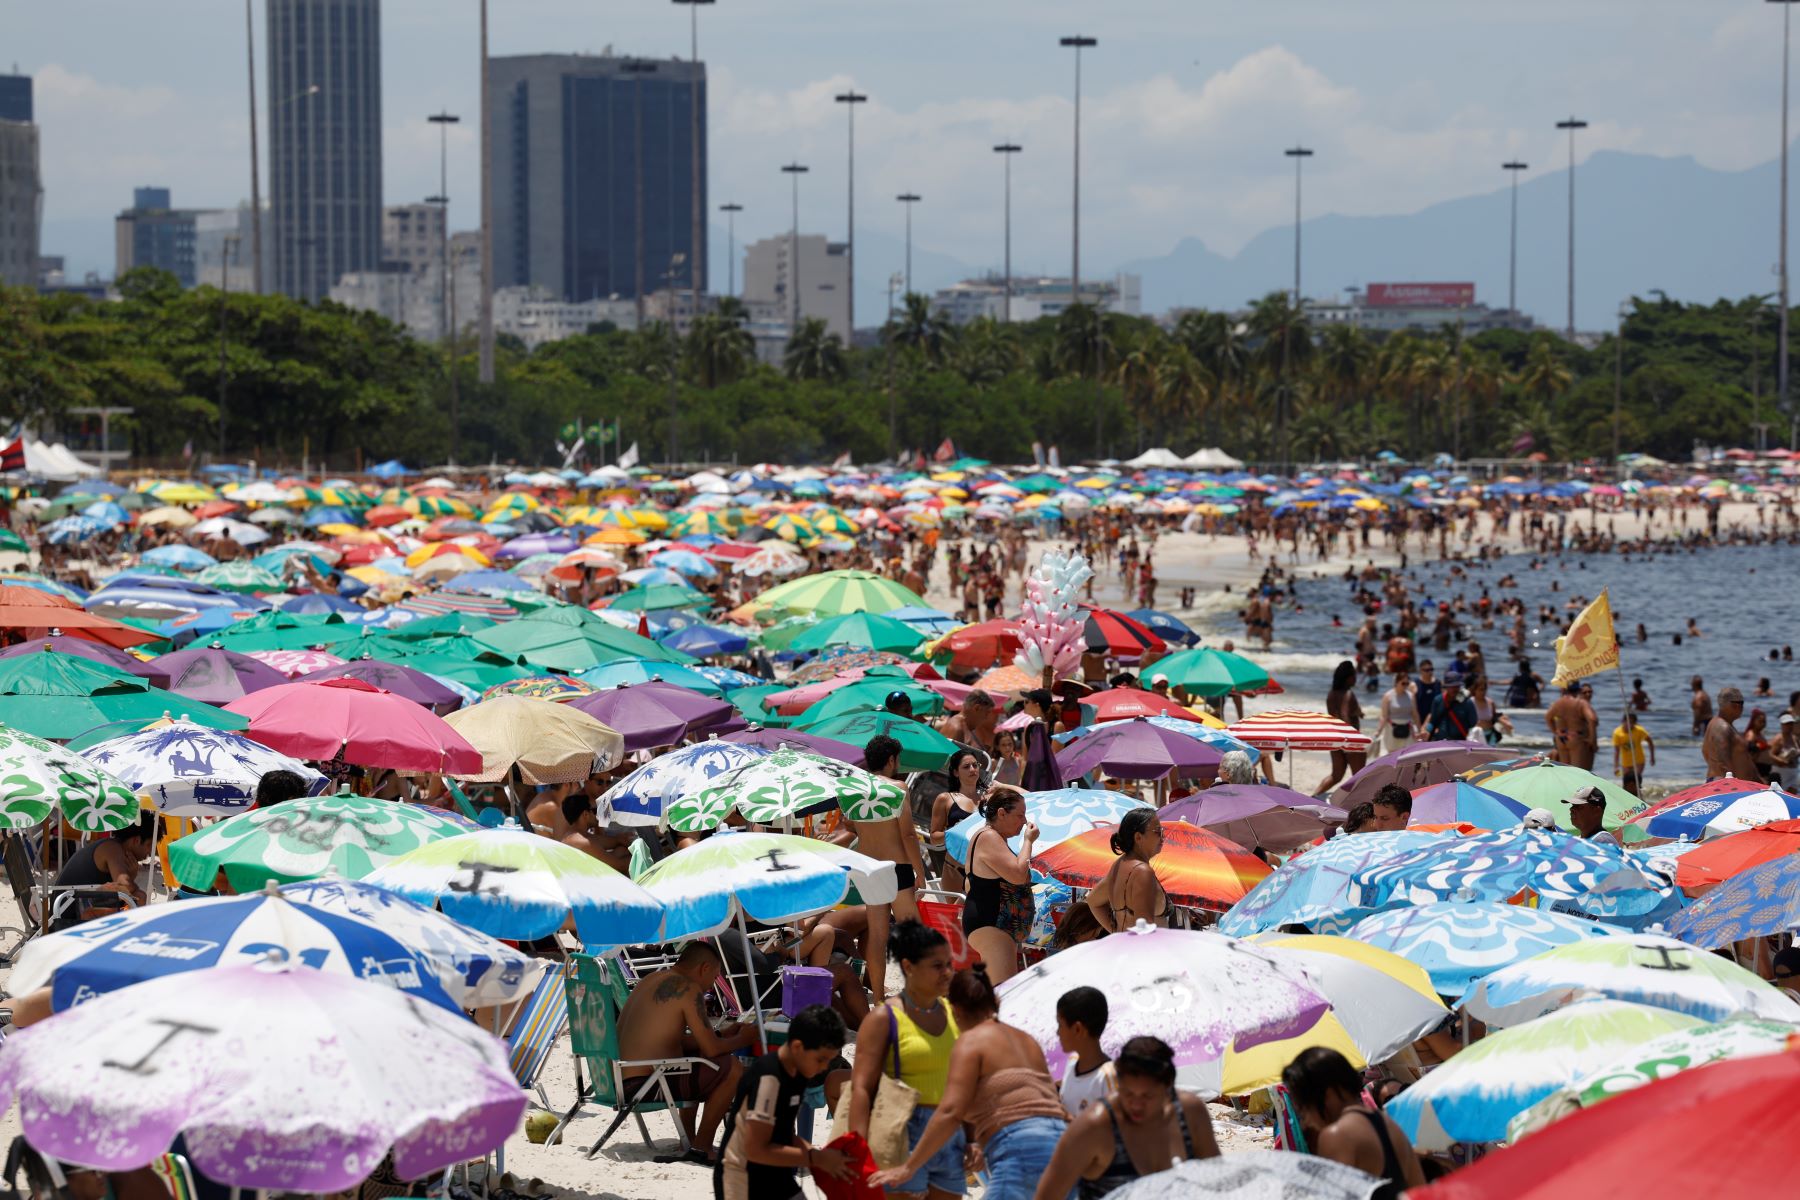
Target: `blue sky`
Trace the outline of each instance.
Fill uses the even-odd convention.
[[[980,266],[999,262],[1000,139],[1026,146],[1014,163],[1014,257],[1018,270],[1067,271],[1072,60],[1056,39],[1078,31],[1101,39],[1084,57],[1083,274],[1197,237],[1224,253],[1292,215],[1291,175],[1280,148],[1301,139],[1318,153],[1307,165],[1307,213],[1391,214],[1504,185],[1498,163],[1513,155],[1547,168],[1566,161],[1554,121],[1573,112],[1593,122],[1577,147],[1685,156],[1728,170],[1766,161],[1778,151],[1780,10],[1759,0],[1180,0],[904,0],[722,0],[701,10],[701,54],[712,76],[711,200],[743,202],[739,239],[786,229],[789,197],[780,162],[806,161],[802,226],[842,237],[845,217],[845,116],[829,97],[849,84],[873,96],[858,112],[858,229],[899,234],[901,190],[925,196],[915,213],[916,244]],[[248,195],[242,5],[231,0],[0,0],[0,62],[36,75],[46,181],[47,252],[69,251],[73,268],[111,269],[111,218],[139,184],[170,185],[180,206],[226,205]],[[459,229],[476,223],[476,0],[384,0],[385,193],[391,204],[437,191],[437,140],[424,115],[444,107],[465,117],[451,139],[453,222]],[[688,10],[663,0],[491,0],[493,53],[580,51],[687,55]]]

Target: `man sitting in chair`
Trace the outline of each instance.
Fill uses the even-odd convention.
[[[742,1065],[732,1052],[755,1043],[756,1028],[737,1022],[714,1032],[702,1009],[701,998],[717,982],[723,963],[717,950],[710,942],[689,942],[673,966],[647,975],[633,990],[619,1016],[619,1051],[621,1060],[650,1060],[691,1056],[709,1058],[712,1064],[669,1076],[668,1081],[674,1100],[683,1105],[703,1104],[697,1131],[692,1107],[681,1108],[680,1118],[693,1144],[689,1159],[711,1165],[713,1140],[741,1077]],[[626,1068],[627,1095],[636,1091],[629,1081],[650,1075],[652,1067]],[[661,1100],[660,1091],[653,1090],[646,1100]]]

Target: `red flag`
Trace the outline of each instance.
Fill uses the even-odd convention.
[[[0,448],[0,471],[23,471],[26,467],[25,444],[21,437]]]
[[[934,452],[933,461],[940,463],[952,461],[956,456],[956,451],[952,439],[946,438]]]
[[[649,638],[651,635],[647,620],[647,613],[641,610],[637,629],[637,633],[640,637]]]

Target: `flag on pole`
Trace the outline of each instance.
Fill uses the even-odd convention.
[[[946,438],[934,452],[933,461],[939,463],[946,463],[956,459],[956,452],[952,439]]]
[[[1603,589],[1599,596],[1577,616],[1566,634],[1555,642],[1556,670],[1551,685],[1560,686],[1619,666],[1618,646],[1613,617],[1607,592]]]
[[[852,466],[852,457],[850,452],[846,451],[831,463],[833,471],[841,471],[846,470]]]
[[[628,450],[620,455],[617,465],[622,469],[628,469],[637,465],[639,461],[639,455],[638,444],[634,441]]]
[[[26,467],[25,441],[20,437],[0,448],[0,471],[23,471]]]

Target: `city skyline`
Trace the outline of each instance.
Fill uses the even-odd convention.
[[[700,13],[700,56],[709,69],[710,202],[740,201],[739,243],[782,233],[789,213],[779,163],[796,157],[813,165],[803,196],[802,228],[840,239],[845,233],[842,113],[831,96],[851,86],[872,96],[858,117],[858,232],[896,237],[904,216],[888,198],[902,190],[925,195],[915,214],[917,245],[973,264],[999,264],[1001,167],[990,151],[996,137],[1024,145],[1013,163],[1015,271],[1067,274],[1070,65],[1055,38],[1078,30],[1101,39],[1084,61],[1083,263],[1096,272],[1169,251],[1187,237],[1227,254],[1285,218],[1292,198],[1281,147],[1300,137],[1319,152],[1307,167],[1307,215],[1398,213],[1504,186],[1498,163],[1516,156],[1547,172],[1557,164],[1556,114],[1577,109],[1590,118],[1576,161],[1604,149],[1693,156],[1705,165],[1731,170],[1770,160],[1778,150],[1779,20],[1773,6],[1597,1],[1574,13],[1534,0],[1497,12],[1395,2],[1345,15],[1322,3],[1294,3],[1280,14],[1150,0],[1097,22],[1080,4],[1001,5],[973,12],[928,0],[907,13],[847,12],[813,0],[721,0]],[[211,14],[159,57],[119,54],[140,14],[128,5],[102,4],[118,16],[105,45],[85,39],[68,14],[34,10],[12,19],[20,69],[37,76],[45,165],[45,252],[70,254],[72,271],[89,265],[75,232],[92,224],[103,247],[110,218],[134,186],[173,186],[193,205],[231,206],[248,194],[241,23]],[[422,118],[438,108],[476,114],[475,7],[388,0],[383,11],[385,204],[407,203],[437,190],[437,133]],[[687,13],[675,4],[639,4],[599,22],[574,2],[493,0],[493,54],[578,51],[687,57]],[[476,225],[477,125],[468,120],[450,132],[452,227]],[[160,21],[203,10],[196,0],[169,0]],[[859,282],[888,273],[885,262],[858,259]],[[713,262],[710,286],[722,289],[726,271]],[[258,12],[259,59],[267,43]]]

